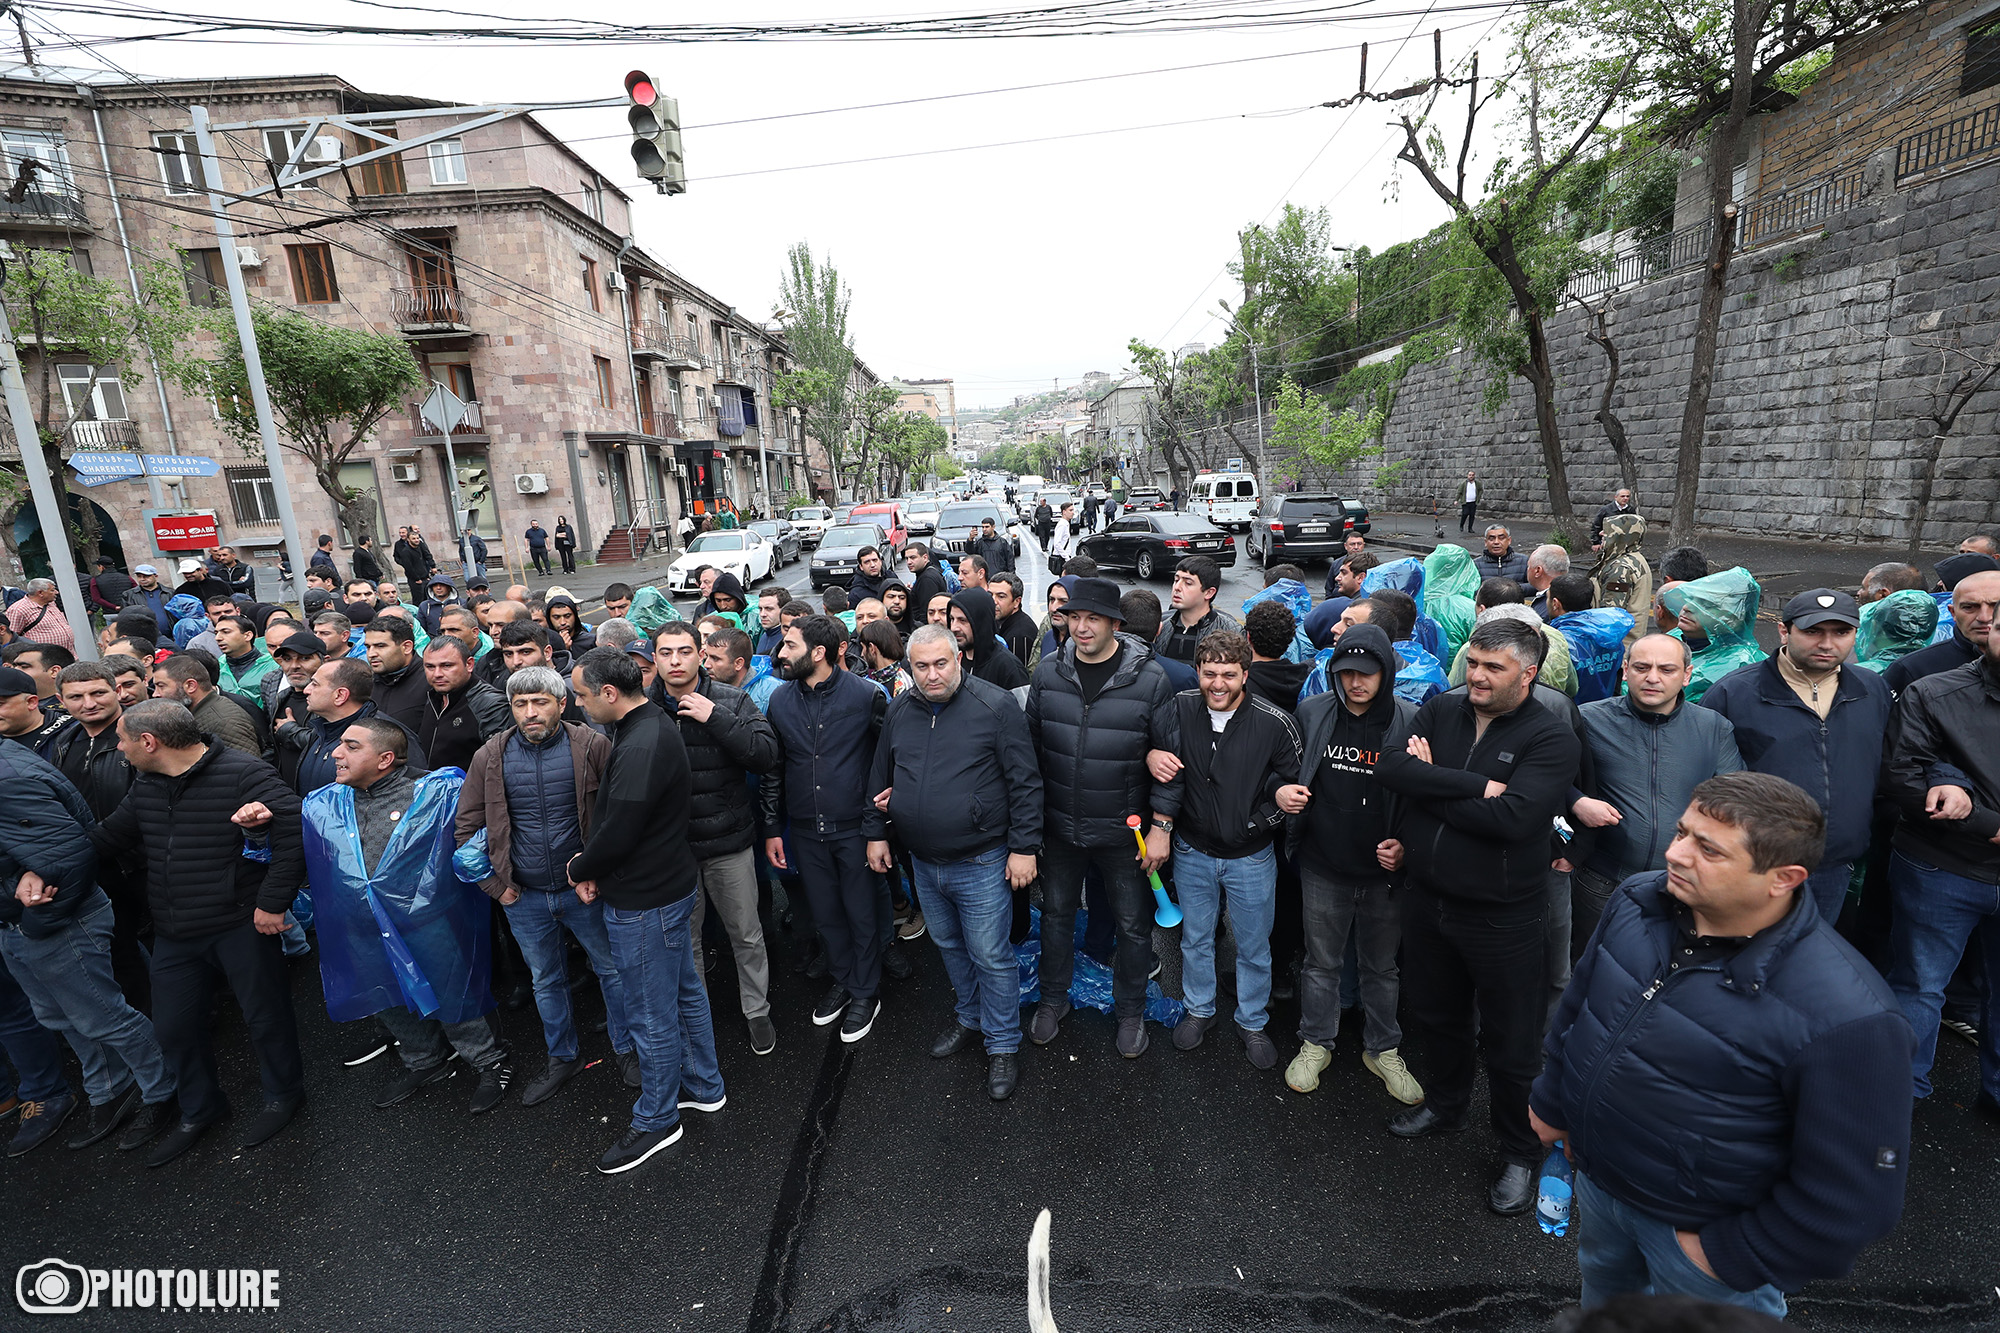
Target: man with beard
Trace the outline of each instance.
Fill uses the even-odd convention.
[[[423,653],[422,670],[426,686],[425,705],[415,726],[423,751],[435,768],[454,767],[469,771],[470,762],[483,744],[514,724],[506,696],[474,678],[472,663],[463,642],[449,633],[432,639]]]
[[[950,598],[948,628],[959,644],[968,671],[976,677],[1004,689],[1026,687],[1031,678],[1018,658],[1000,641],[995,631],[995,603],[991,594],[982,589],[967,587]]]
[[[1034,654],[1040,635],[1040,629],[1035,620],[1023,609],[1024,586],[1017,573],[1003,572],[991,576],[988,589],[993,600],[996,620],[996,632],[1011,654],[1025,666]]]

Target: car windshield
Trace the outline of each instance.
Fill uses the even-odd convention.
[[[1159,499],[1163,493],[1156,488],[1137,488],[1130,491],[1129,495],[1135,499]]]
[[[689,554],[704,552],[723,551],[739,551],[745,548],[745,534],[741,532],[727,532],[706,534],[696,537],[687,548]]]
[[[822,552],[841,547],[851,547],[856,548],[876,544],[879,538],[876,527],[856,525],[831,528],[825,535],[821,543]]]
[[[944,502],[934,498],[913,500],[907,507],[908,513],[927,513],[934,514],[940,511],[943,507]]]
[[[997,506],[987,503],[957,503],[946,506],[939,514],[938,525],[944,528],[977,528],[983,519],[993,519],[997,529],[1004,527],[1004,522]]]

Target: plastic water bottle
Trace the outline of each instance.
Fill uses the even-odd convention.
[[[1558,1140],[1545,1159],[1540,1174],[1536,1215],[1539,1226],[1547,1234],[1560,1237],[1566,1235],[1571,1215],[1573,1195],[1573,1179],[1571,1163],[1565,1153],[1563,1141]]]

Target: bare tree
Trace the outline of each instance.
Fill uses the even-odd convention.
[[[1917,491],[1913,499],[1907,558],[1914,563],[1919,553],[1933,495],[1935,474],[1948,437],[1961,413],[2000,373],[2000,342],[1980,353],[1968,352],[1955,341],[1919,340],[1918,345],[1939,352],[1940,365],[1936,404],[1928,418],[1936,428],[1925,443],[1917,475]]]
[[[1608,323],[1611,296],[1608,292],[1596,306],[1581,297],[1572,297],[1585,311],[1589,319],[1584,331],[1586,338],[1601,349],[1606,359],[1607,366],[1594,419],[1602,426],[1618,463],[1622,487],[1637,495],[1636,459],[1630,447],[1624,424],[1612,405],[1622,368],[1621,355],[1610,334]]]

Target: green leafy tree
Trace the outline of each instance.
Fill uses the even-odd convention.
[[[1370,402],[1359,408],[1352,406],[1336,407],[1324,398],[1304,390],[1289,374],[1283,378],[1273,399],[1266,435],[1267,475],[1295,481],[1308,463],[1339,472],[1381,452],[1380,437],[1386,421],[1386,410]]]
[[[1127,346],[1133,368],[1152,382],[1153,394],[1145,402],[1145,437],[1150,447],[1159,451],[1167,465],[1173,488],[1186,490],[1186,481],[1198,470],[1203,460],[1196,425],[1204,407],[1197,384],[1198,370],[1190,358],[1152,346],[1135,337]]]
[[[18,248],[5,267],[4,299],[18,340],[36,350],[25,369],[41,455],[59,491],[73,497],[65,503],[76,522],[66,538],[87,570],[101,553],[102,534],[87,492],[64,465],[64,452],[73,450],[76,421],[90,418],[101,384],[115,382],[127,393],[142,383],[138,360],[149,359],[167,377],[184,386],[198,382],[201,365],[189,350],[199,321],[187,303],[184,277],[178,265],[167,261],[142,262],[138,267],[139,296],[135,299],[128,285],[80,273],[66,251]],[[13,535],[16,516],[29,499],[25,474],[19,461],[0,460],[0,541],[17,561],[21,555]],[[57,362],[89,364],[92,374],[87,383],[72,380],[67,395],[55,372]],[[43,534],[53,553],[53,536]]]
[[[344,484],[340,474],[345,462],[387,416],[404,410],[422,382],[421,370],[403,337],[330,325],[298,312],[253,309],[253,327],[282,448],[307,460],[318,485],[331,500],[348,532],[367,531],[370,511],[361,492]],[[252,456],[261,452],[260,436],[240,346],[231,323],[222,334],[222,352],[210,371],[210,386],[225,429]]]
[[[798,410],[806,432],[825,448],[837,493],[843,475],[861,467],[853,455],[862,442],[853,433],[863,411],[855,375],[857,360],[848,323],[851,294],[831,261],[816,261],[808,245],[801,241],[788,251],[788,266],[781,279],[779,320],[784,324],[792,368],[778,372],[773,395],[780,410]]]

